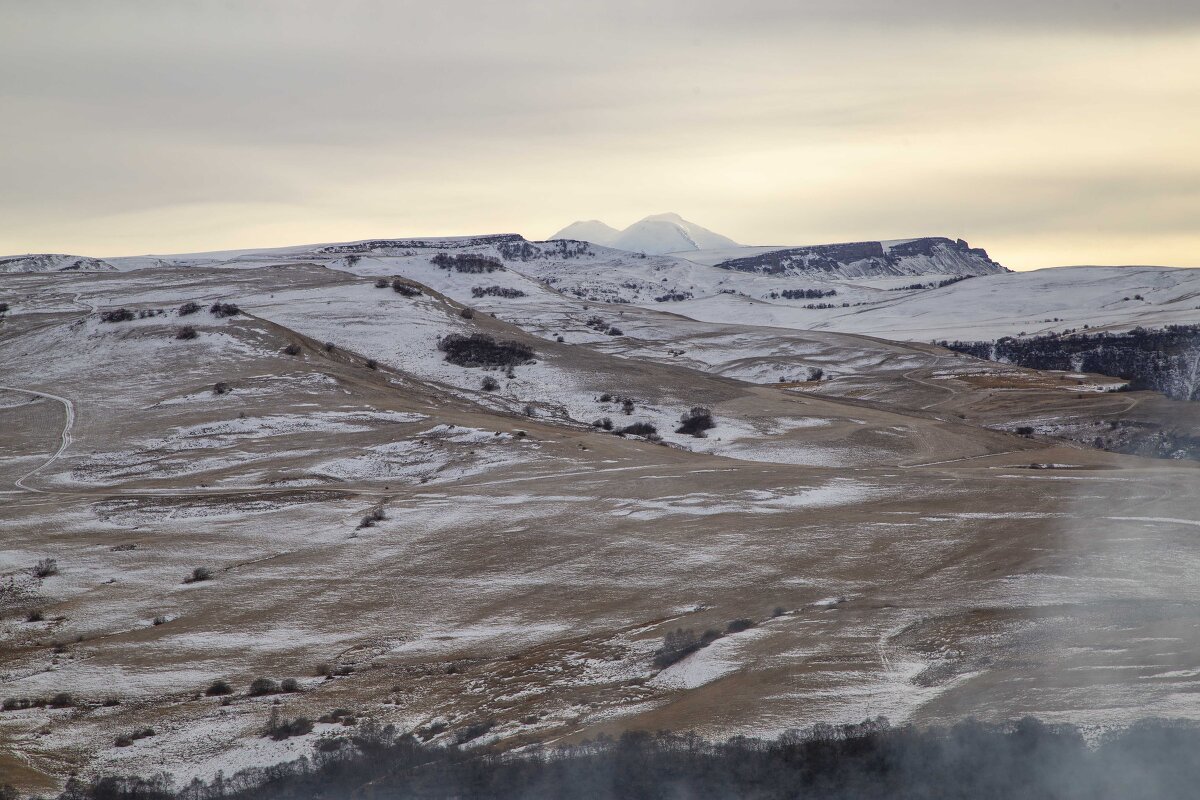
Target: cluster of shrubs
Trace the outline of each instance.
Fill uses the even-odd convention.
[[[821,299],[827,297],[834,296],[838,293],[833,289],[787,289],[779,292],[772,292],[767,296],[772,299],[777,299],[781,297],[788,300],[811,299]]]
[[[48,698],[41,697],[33,698],[6,698],[0,705],[0,710],[5,711],[23,710],[33,708],[48,708],[53,709],[72,708],[77,705],[76,701],[70,693],[60,692]]]
[[[277,741],[281,741],[292,737],[305,735],[311,733],[315,727],[312,720],[302,716],[291,719],[284,719],[272,720],[265,729],[264,735]]]
[[[509,299],[514,299],[527,296],[525,292],[519,289],[504,287],[497,285],[485,287],[476,286],[471,289],[472,295],[476,299],[488,296],[494,296]]]
[[[585,322],[586,326],[601,333],[611,336],[620,336],[624,335],[622,330],[614,325],[611,325],[598,316],[591,316]]]
[[[300,691],[299,682],[294,678],[285,678],[278,682],[271,678],[265,677],[258,677],[250,684],[247,695],[257,697],[285,693],[295,693]]]
[[[421,295],[422,291],[417,287],[398,278],[393,278],[390,282],[385,278],[378,278],[375,282],[375,287],[382,289],[386,288],[390,285],[393,291],[405,297],[415,297]]]
[[[618,429],[614,432],[618,435],[633,435],[648,438],[657,438],[657,428],[653,424],[645,422],[636,422]]]
[[[627,415],[631,415],[635,408],[635,402],[632,398],[616,396],[606,392],[601,395],[597,400],[600,403],[620,403],[623,413]]]
[[[498,259],[494,257],[475,254],[452,254],[438,253],[431,258],[431,263],[443,269],[454,270],[461,273],[474,274],[488,273],[505,270],[503,263]]]
[[[533,349],[526,344],[514,341],[502,340],[498,341],[489,335],[481,333],[473,333],[468,335],[458,334],[450,334],[442,338],[438,344],[438,349],[445,354],[445,360],[450,363],[465,367],[512,367],[530,362],[535,356]]]
[[[219,318],[224,318],[239,315],[241,311],[237,304],[229,303],[215,302],[209,309],[210,313]]]
[[[199,312],[201,310],[201,306],[195,302],[189,301],[180,306],[177,311],[179,316],[185,316]]]
[[[343,708],[336,708],[319,717],[317,721],[323,724],[340,724],[346,726],[351,726],[356,724],[357,720],[354,712],[349,709]]]
[[[675,433],[690,435],[697,438],[705,438],[705,432],[715,427],[711,410],[701,406],[695,406],[680,416],[680,427],[676,429]]]
[[[133,320],[136,316],[135,312],[123,307],[116,309],[102,312],[100,315],[101,322],[110,323],[115,323]]]
[[[975,277],[972,275],[963,275],[949,278],[934,282],[924,283],[916,283],[903,286],[890,288],[889,291],[900,291],[921,290],[941,288]]]
[[[192,326],[188,325],[180,327],[177,331],[174,338],[177,340],[190,340],[198,338],[198,331]]]
[[[754,627],[753,619],[739,618],[729,622],[724,633],[714,629],[709,629],[700,634],[691,629],[678,628],[665,634],[661,645],[655,653],[653,663],[656,668],[663,669],[670,666],[727,635],[739,633]]]
[[[693,298],[693,294],[689,292],[671,291],[659,296],[654,297],[655,302],[681,302]]]
[[[452,738],[455,745],[460,746],[479,738],[492,730],[496,724],[496,720],[489,719],[474,723],[456,731]]]

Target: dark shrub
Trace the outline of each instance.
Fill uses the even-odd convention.
[[[382,507],[378,507],[367,513],[360,521],[359,528],[368,528],[372,527],[377,523],[386,519],[386,513]]]
[[[190,340],[198,338],[198,333],[194,327],[190,326],[183,326],[177,330],[174,338],[177,340]]]
[[[296,356],[301,354],[301,348],[297,344],[293,343],[289,343],[283,350],[284,353],[290,356]]]
[[[751,619],[745,618],[739,618],[728,622],[726,630],[726,634],[734,634],[739,633],[754,627],[754,623]]]
[[[631,415],[634,409],[634,402],[631,398],[626,398],[622,400],[622,409],[623,413],[627,415]]]
[[[159,615],[154,617],[152,621],[152,625],[159,626],[168,623],[168,618],[162,615]]]
[[[323,346],[326,352],[332,353],[336,348],[336,344],[331,341],[326,341]]]
[[[32,623],[41,622],[46,619],[43,611],[35,609],[29,611],[26,616],[26,622]]]
[[[215,395],[222,395],[230,393],[232,389],[231,385],[226,382],[219,382],[214,385],[212,390]]]
[[[491,376],[485,376],[482,381],[481,386],[482,390],[490,392],[498,390],[500,386],[499,382]]]
[[[205,695],[210,696],[224,696],[231,695],[234,691],[231,685],[225,679],[217,679],[210,684],[205,691]]]
[[[600,428],[607,431],[611,431],[613,428],[613,423],[610,417],[606,417],[595,420],[592,424],[593,427]]]
[[[312,720],[304,717],[298,717],[291,720],[279,720],[268,725],[266,735],[277,741],[297,736],[305,735],[312,732],[314,727]]]
[[[612,326],[607,329],[606,334],[610,336],[624,336],[623,331],[619,328],[615,326]]]
[[[618,431],[623,434],[647,437],[657,435],[657,430],[655,426],[649,423],[641,422],[637,422],[622,428]]]
[[[772,618],[777,618],[787,613],[785,608],[782,606],[778,606],[773,609],[772,614]]]
[[[197,303],[189,301],[180,306],[177,312],[179,316],[184,316],[199,312],[201,310],[201,306]]]
[[[453,739],[455,745],[459,746],[483,736],[495,727],[495,720],[487,720],[481,722],[475,723],[455,732]]]
[[[50,558],[46,558],[38,561],[31,570],[34,577],[42,579],[56,575],[59,573],[58,565],[56,559]]]
[[[189,576],[185,578],[184,583],[192,583],[206,581],[212,579],[213,575],[211,569],[204,567],[196,567]]]
[[[394,279],[391,283],[392,289],[403,296],[409,298],[418,296],[422,294],[420,289],[399,279]]]
[[[48,707],[57,709],[73,707],[77,704],[71,694],[64,692],[60,692],[53,696],[48,703]]]
[[[266,677],[260,677],[252,681],[248,690],[249,695],[254,696],[260,696],[279,693],[279,686],[274,680]]]
[[[1034,428],[1031,426],[1020,426],[1015,429],[1015,431],[1018,435],[1027,436],[1032,436],[1034,433]]]
[[[513,299],[528,296],[521,290],[494,285],[486,287],[473,287],[471,291],[474,298],[481,298],[487,296],[494,296],[509,299]]]
[[[134,312],[125,308],[119,308],[119,309],[102,312],[100,318],[102,322],[110,323],[114,323],[133,320],[135,316]]]
[[[703,439],[705,431],[715,427],[710,410],[704,407],[697,406],[682,415],[680,419],[681,425],[675,432]]]
[[[655,653],[653,662],[655,667],[663,669],[679,661],[702,648],[700,640],[693,630],[679,628],[666,634],[660,647]]]
[[[489,335],[480,333],[474,333],[469,335],[451,334],[441,339],[437,348],[446,354],[445,361],[464,367],[505,366],[510,367],[526,363],[534,358],[535,353],[528,345],[513,341],[498,341]]]
[[[300,691],[300,686],[298,680],[294,678],[284,678],[280,684],[280,691],[287,693],[294,693]]]
[[[364,364],[368,369],[375,370],[378,368],[378,363],[376,359],[368,359]]]
[[[376,279],[374,283],[375,288],[387,288],[389,284],[386,278],[380,278]]]
[[[824,376],[824,371],[820,368],[809,368],[807,380],[813,382],[817,382],[822,380]]]
[[[474,318],[474,310],[468,307],[463,307],[459,313],[460,317],[469,320]]]
[[[0,302],[0,315],[1,315],[9,311],[10,307],[7,302]]]
[[[209,309],[210,313],[220,318],[235,316],[241,313],[240,309],[236,304],[216,302]]]

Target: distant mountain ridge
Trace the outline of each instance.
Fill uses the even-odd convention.
[[[117,269],[114,265],[99,259],[83,256],[60,254],[27,254],[18,256],[0,257],[0,273],[76,271],[112,271]]]
[[[654,255],[724,248],[737,248],[739,244],[728,238],[684,219],[679,214],[669,213],[650,215],[620,231],[598,220],[577,221],[556,232],[550,239],[575,239],[617,249]]]
[[[714,266],[722,269],[771,275],[858,278],[936,274],[963,276],[980,276],[1006,273],[1010,271],[991,259],[983,248],[972,248],[962,239],[953,240],[945,237],[925,237],[916,239],[885,242],[877,241],[784,248],[718,262]]]

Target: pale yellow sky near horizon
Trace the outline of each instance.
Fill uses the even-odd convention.
[[[5,5],[0,11],[0,106],[8,123],[0,134],[0,253],[57,252],[102,256],[262,247],[360,238],[514,232],[541,239],[576,219],[599,218],[618,228],[648,214],[670,211],[746,244],[800,244],[937,235],[964,238],[1015,270],[1071,264],[1200,265],[1200,3],[1160,0],[1134,4],[1017,0],[1007,4],[877,0],[721,3],[713,1],[483,3],[283,2],[162,4],[139,0]]]

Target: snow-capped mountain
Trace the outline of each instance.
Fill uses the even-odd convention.
[[[676,213],[663,213],[646,217],[619,231],[598,220],[579,221],[569,225],[553,235],[550,239],[575,239],[627,251],[656,255],[723,248],[738,248],[738,244],[730,239],[686,220]]]
[[[848,278],[870,278],[909,275],[929,275],[977,276],[1006,273],[1007,269],[990,258],[984,249],[971,247],[962,239],[954,240],[942,237],[926,237],[903,240],[861,242],[772,249],[755,248],[744,256],[723,252],[716,254],[727,258],[702,260],[720,268],[762,274],[809,277],[820,276]]]
[[[583,241],[604,246],[612,246],[613,242],[621,235],[620,231],[599,220],[582,220],[570,224],[553,235],[551,239],[562,239]]]
[[[117,269],[114,265],[102,260],[90,257],[62,254],[28,254],[18,256],[0,257],[0,273],[13,272],[95,271],[112,271]]]

